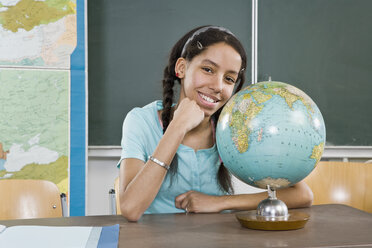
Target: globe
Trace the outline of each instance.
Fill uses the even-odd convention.
[[[303,179],[314,169],[321,158],[324,149],[326,134],[324,121],[320,111],[312,99],[301,90],[287,83],[270,81],[253,84],[241,90],[230,99],[222,110],[216,127],[216,140],[220,156],[225,166],[235,177],[252,186],[265,189],[269,186],[274,189],[285,188],[297,183]]]

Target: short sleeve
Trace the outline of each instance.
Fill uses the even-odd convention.
[[[122,130],[122,134],[121,145],[122,149],[120,161],[118,163],[118,168],[122,159],[129,158],[136,158],[141,160],[145,162],[147,160],[144,146],[145,138],[145,121],[138,113],[138,109],[135,108],[128,113],[123,123]]]

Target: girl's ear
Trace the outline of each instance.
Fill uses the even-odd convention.
[[[182,57],[181,57],[177,59],[175,66],[175,73],[177,77],[181,79],[184,78],[185,74],[186,66],[186,59]]]

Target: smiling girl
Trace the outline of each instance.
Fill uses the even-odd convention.
[[[164,71],[163,86],[163,100],[151,103],[142,108],[135,108],[127,114],[123,124],[122,151],[120,163],[120,208],[123,216],[130,221],[137,221],[143,213],[218,212],[229,209],[244,210],[255,209],[260,201],[267,197],[267,193],[232,195],[231,176],[220,161],[214,135],[215,128],[221,109],[234,93],[241,89],[245,81],[244,72],[246,68],[246,55],[243,47],[237,38],[226,28],[215,26],[203,26],[190,31],[177,42],[171,51],[168,64]],[[278,190],[278,195],[290,208],[310,206],[312,201],[312,192],[303,181],[289,188]],[[180,84],[178,103],[174,104],[174,83]]]

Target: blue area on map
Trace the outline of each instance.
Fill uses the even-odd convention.
[[[0,159],[0,171],[3,170],[5,170],[5,164],[6,160],[2,159]]]

